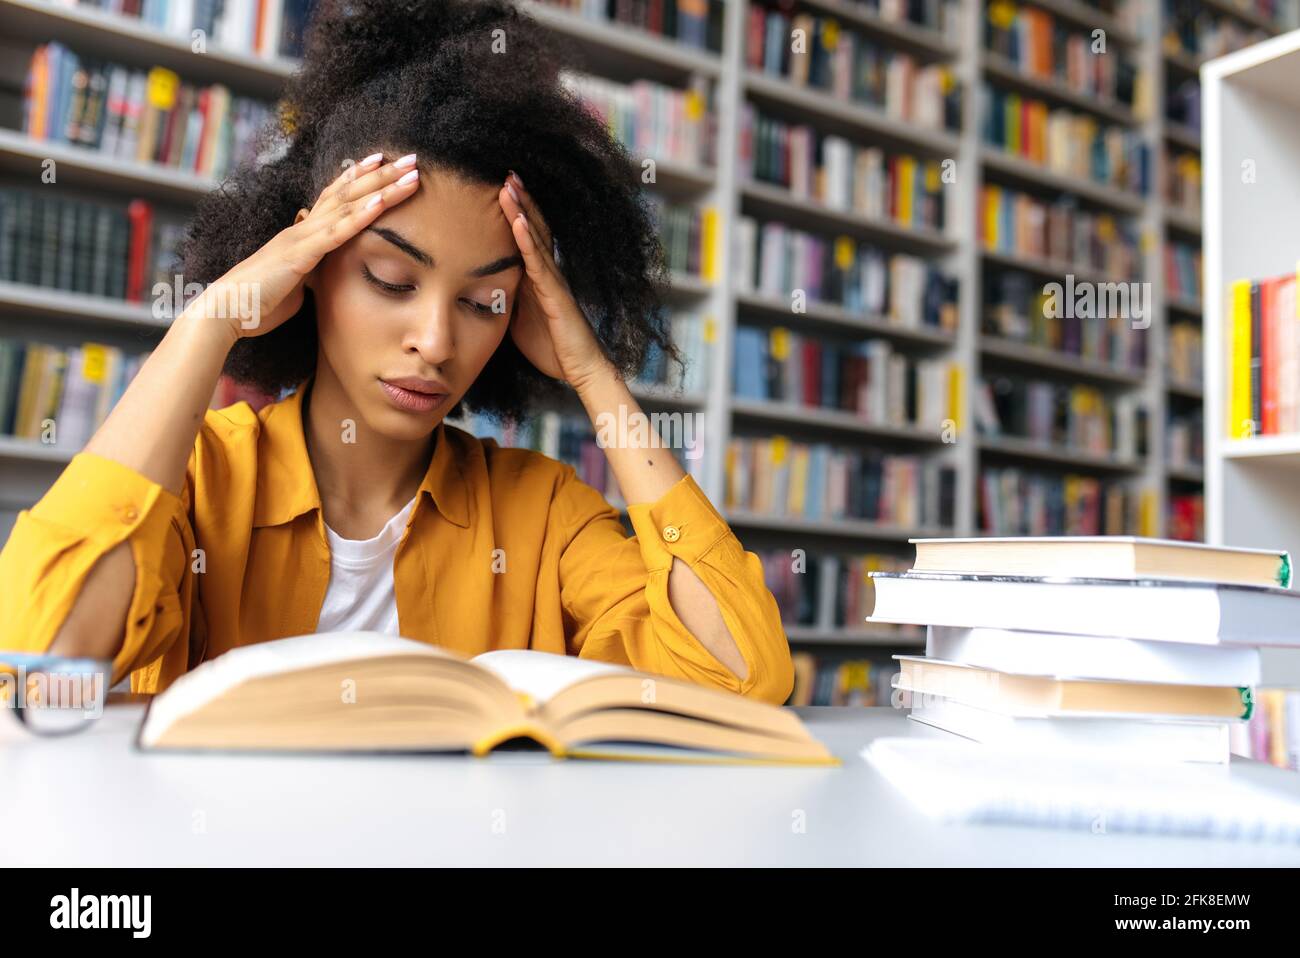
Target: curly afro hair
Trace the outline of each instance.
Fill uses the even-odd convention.
[[[387,159],[414,152],[423,166],[451,171],[470,181],[498,187],[512,169],[524,180],[552,230],[562,271],[610,361],[625,377],[637,374],[654,344],[681,368],[682,357],[672,342],[659,300],[667,275],[653,219],[636,179],[628,152],[559,80],[567,49],[507,0],[322,0],[306,33],[303,66],[286,84],[280,119],[259,132],[256,160],[239,165],[220,187],[200,200],[179,251],[186,280],[210,284],[293,222],[297,209],[309,207],[349,160],[381,149]],[[237,340],[223,369],[232,379],[273,395],[303,382],[316,369],[317,337],[314,300],[309,290],[298,313],[267,335]],[[450,416],[465,408],[504,422],[524,418],[532,401],[561,394],[566,387],[534,368],[507,336]]]

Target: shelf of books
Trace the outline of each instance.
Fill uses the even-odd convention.
[[[689,361],[683,372],[652,356],[634,390],[649,413],[697,430],[700,441],[680,458],[760,557],[800,657],[798,702],[876,702],[888,696],[889,653],[914,648],[924,637],[906,629],[872,630],[862,621],[870,570],[910,561],[912,538],[945,535],[1131,533],[1203,537],[1203,401],[1212,406],[1202,320],[1200,62],[1293,25],[1298,0],[1202,3],[1128,0],[676,0],[631,4],[594,0],[520,0],[576,54],[564,79],[627,146],[657,218],[672,274],[664,305]],[[173,282],[174,246],[196,199],[248,153],[242,136],[266,115],[294,62],[311,0],[279,0],[259,5],[150,4],[153,20],[109,12],[96,3],[2,0],[11,108],[0,121],[0,533],[39,495],[113,402],[169,321],[167,299],[152,292]],[[566,459],[614,502],[621,501],[580,407],[563,406],[509,431],[485,422],[471,427]],[[40,177],[53,166],[62,189],[52,194]]]
[[[1300,107],[1300,30],[1209,61],[1202,68],[1203,95],[1204,247],[1205,296],[1203,302],[1206,518],[1207,541],[1243,547],[1266,542],[1269,548],[1300,549],[1300,516],[1295,495],[1300,469],[1300,419],[1296,411],[1300,359],[1294,345],[1297,317],[1296,285],[1300,246],[1287,222],[1300,212],[1300,195],[1282,179],[1259,175],[1260,170],[1279,169],[1300,160],[1300,134],[1293,120]],[[1260,745],[1263,757],[1275,762],[1286,758],[1294,768],[1299,747],[1300,659],[1288,650],[1264,649],[1265,684],[1276,687],[1261,697],[1272,738]]]

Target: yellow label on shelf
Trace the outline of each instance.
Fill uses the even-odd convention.
[[[987,9],[987,15],[990,22],[997,27],[1004,29],[1010,28],[1015,20],[1017,9],[1015,4],[1009,0],[991,0]]]
[[[955,76],[952,70],[946,67],[941,67],[939,73],[941,85],[941,92],[945,95],[949,94],[955,88]]]
[[[107,347],[98,344],[88,343],[83,345],[83,365],[82,374],[84,379],[89,383],[100,384],[104,382],[107,364]]]
[[[772,461],[774,465],[781,465],[785,461],[788,451],[788,442],[785,436],[772,436],[771,443],[771,447]]]
[[[1105,242],[1113,240],[1115,236],[1115,225],[1113,220],[1108,216],[1102,216],[1097,218],[1097,231],[1099,239]]]
[[[704,343],[709,344],[716,342],[717,331],[715,318],[711,315],[704,317],[702,334]]]
[[[824,45],[827,50],[833,50],[837,48],[839,32],[838,24],[835,20],[829,19],[823,22],[822,37]]]
[[[770,347],[773,358],[779,361],[785,360],[789,355],[789,334],[786,328],[778,326],[772,329],[770,335]]]
[[[834,251],[836,267],[842,270],[849,270],[852,266],[856,250],[855,244],[852,238],[845,236],[836,237]]]
[[[176,103],[176,95],[179,85],[179,75],[172,71],[161,67],[153,67],[147,75],[147,96],[149,104],[161,110],[171,110]]]
[[[700,120],[704,112],[704,103],[702,95],[696,90],[690,90],[686,92],[685,103],[685,109],[687,118],[692,121],[696,121]]]
[[[939,191],[941,186],[940,169],[939,164],[934,162],[927,162],[925,165],[925,189],[929,192],[935,192]]]
[[[1156,231],[1150,229],[1142,231],[1141,240],[1142,253],[1149,253],[1156,247],[1157,241]]]
[[[858,661],[848,661],[841,664],[839,687],[841,691],[846,692],[870,688],[870,667],[869,663]]]

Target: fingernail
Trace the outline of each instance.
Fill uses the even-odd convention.
[[[357,165],[363,167],[370,167],[376,165],[382,158],[384,154],[377,152],[364,159]]]
[[[414,166],[416,161],[416,154],[412,153],[404,156],[394,162],[395,168],[404,169]]]
[[[526,216],[522,210],[516,217],[516,221],[521,220],[527,225]]]
[[[367,203],[365,207],[366,210],[370,210],[379,204],[382,200],[382,194],[376,193]]]
[[[520,197],[513,184],[508,181],[507,180],[506,187],[509,193],[516,203],[521,204]]]
[[[521,189],[525,188],[524,184],[521,177],[516,173],[512,169],[511,173]]]
[[[397,182],[398,186],[406,185],[415,181],[418,177],[418,170],[413,170],[403,175]]]

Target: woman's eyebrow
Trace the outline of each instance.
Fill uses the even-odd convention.
[[[390,228],[371,225],[365,227],[365,231],[372,232],[384,239],[427,268],[433,268],[435,264],[433,257],[412,243],[398,232]],[[503,257],[470,271],[468,275],[476,277],[488,276],[515,267],[523,268],[525,264],[520,254],[516,253]]]
[[[502,257],[472,271],[468,275],[476,277],[481,277],[504,271],[515,267],[524,268],[524,263],[521,255],[517,253]]]
[[[427,253],[413,244],[398,232],[389,228],[370,225],[363,230],[376,234],[390,243],[427,268],[432,268],[434,264],[433,258]]]

